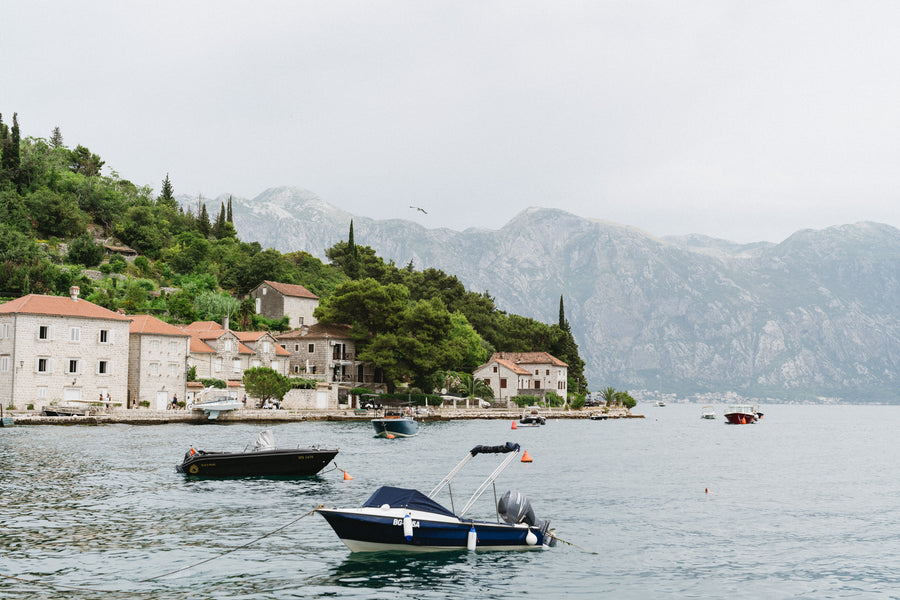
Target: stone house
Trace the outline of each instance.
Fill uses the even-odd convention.
[[[12,406],[23,410],[31,403],[37,411],[54,403],[77,402],[87,403],[105,401],[108,395],[111,402],[125,404],[127,395],[130,318],[79,298],[79,287],[73,286],[68,297],[30,294],[0,305],[0,400],[4,407]]]
[[[275,336],[281,347],[290,353],[289,367],[291,375],[308,378],[314,378],[327,383],[337,383],[347,389],[362,386],[374,389],[384,383],[380,369],[375,369],[371,364],[356,360],[355,343],[349,335],[350,326],[342,324],[327,324],[318,323],[309,327],[305,327]]]
[[[293,329],[315,325],[317,322],[312,313],[319,304],[319,298],[314,294],[301,285],[287,284],[265,280],[249,292],[250,297],[254,299],[255,313],[270,319],[279,319],[286,315],[289,317],[289,327]]]
[[[507,402],[514,395],[528,395],[544,397],[548,391],[553,391],[563,398],[567,398],[567,364],[546,352],[498,352],[493,354],[487,363],[478,367],[473,374],[474,379],[481,379],[493,389],[495,400]]]
[[[139,406],[146,401],[149,409],[162,410],[170,406],[173,397],[186,402],[186,368],[189,351],[190,334],[177,327],[168,324],[150,315],[138,315],[131,317],[128,368],[128,408]]]
[[[193,322],[181,329],[190,336],[189,354],[187,361],[188,367],[195,366],[197,379],[210,378],[224,380],[227,386],[226,395],[233,397],[242,397],[244,393],[242,379],[245,370],[252,367],[263,366],[271,368],[280,374],[287,375],[289,353],[280,346],[272,335],[267,332],[234,332],[217,322]]]

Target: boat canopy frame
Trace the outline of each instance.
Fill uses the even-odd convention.
[[[503,445],[497,446],[489,446],[481,445],[473,447],[466,455],[437,485],[427,496],[432,500],[444,487],[448,487],[450,495],[451,509],[455,512],[452,490],[451,481],[470,460],[479,454],[495,454],[504,453],[508,455],[481,484],[469,499],[457,516],[461,518],[474,504],[490,486],[494,484],[496,479],[507,467],[521,450],[519,443],[507,442]],[[494,486],[495,504],[496,511],[496,487]]]

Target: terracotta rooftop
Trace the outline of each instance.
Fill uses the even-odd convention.
[[[303,338],[318,339],[325,337],[325,336],[339,338],[350,338],[349,332],[352,326],[344,324],[327,324],[317,323],[307,328],[296,329],[286,333],[275,335],[276,339],[281,340],[299,339]]]
[[[287,296],[315,299],[319,298],[303,286],[302,285],[288,284],[265,280],[263,283],[268,285],[277,291]]]
[[[130,327],[130,333],[135,334],[140,334],[163,335],[188,337],[190,334],[179,328],[164,322],[150,315],[133,315]]]
[[[225,329],[222,325],[216,322],[212,321],[196,321],[184,326],[183,325],[183,329],[190,330],[200,330]]]
[[[74,300],[69,296],[54,296],[30,294],[0,305],[0,314],[33,314],[55,316],[63,316],[124,321],[129,321],[133,318],[107,309],[82,299]]]
[[[546,352],[497,352],[492,355],[490,362],[497,360],[506,360],[518,365],[525,364],[537,364],[544,365],[548,364],[560,367],[568,367],[568,365],[562,361]]]

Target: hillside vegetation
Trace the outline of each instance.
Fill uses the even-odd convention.
[[[17,114],[8,125],[0,114],[0,295],[6,300],[30,293],[64,295],[72,285],[80,286],[83,298],[112,310],[123,309],[131,314],[148,313],[171,323],[221,319],[228,314],[232,328],[284,330],[287,321],[271,322],[255,314],[247,293],[265,279],[303,285],[322,299],[317,317],[324,321],[350,322],[360,357],[383,369],[393,385],[406,380],[427,391],[440,386],[446,371],[470,372],[494,351],[547,351],[569,364],[569,390],[586,391],[583,364],[560,303],[559,320],[554,325],[498,310],[491,295],[468,291],[456,277],[433,268],[418,272],[411,262],[402,268],[377,256],[371,247],[354,245],[352,221],[347,239],[327,250],[328,264],[304,251],[286,253],[241,241],[233,223],[230,198],[213,217],[200,199],[196,213],[179,206],[169,174],[165,174],[158,196],[149,185],[137,185],[113,172],[103,175],[104,160],[85,146],[67,147],[58,126],[48,138],[21,137]],[[134,260],[126,260],[120,253],[124,246],[138,252]]]

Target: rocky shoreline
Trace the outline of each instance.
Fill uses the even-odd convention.
[[[220,414],[216,420],[210,420],[200,411],[178,410],[113,409],[109,411],[81,416],[46,416],[37,412],[6,412],[7,416],[13,416],[15,425],[89,425],[112,424],[151,425],[177,423],[233,423],[244,422],[267,423],[310,421],[368,421],[376,416],[375,411],[360,412],[348,409],[330,410],[255,410],[243,409]],[[521,416],[521,410],[493,409],[440,409],[433,414],[417,416],[422,421],[438,421],[486,419],[517,421]],[[592,414],[598,414],[601,410],[546,410],[541,412],[548,420],[563,419],[589,419]],[[611,408],[607,414],[609,419],[644,418],[622,408]]]

